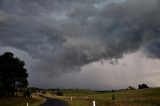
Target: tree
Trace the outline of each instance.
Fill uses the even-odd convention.
[[[149,88],[150,87],[146,84],[141,84],[143,85],[138,85],[138,88],[141,89]]]
[[[129,86],[128,89],[130,90],[134,90],[135,88],[131,86]]]
[[[25,64],[24,61],[23,61],[16,57],[14,57],[14,54],[10,52],[7,52],[1,55],[0,56],[0,78],[1,84],[0,84],[2,87],[0,89],[2,89],[4,91],[3,95],[12,95],[12,96],[14,95],[14,91],[16,87],[27,87],[28,85],[27,77],[28,77],[27,71],[25,67],[24,69]]]

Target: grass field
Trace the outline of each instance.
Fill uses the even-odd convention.
[[[97,92],[86,90],[73,90],[63,91],[63,92],[65,96],[63,97],[61,97],[71,105],[69,106],[92,106],[92,101],[96,101],[96,106],[160,106],[160,88],[149,88],[151,89],[134,90],[130,90],[115,92]],[[71,102],[71,98],[72,96],[73,100]]]
[[[72,90],[67,89],[69,90],[64,90],[60,91],[65,95],[63,96],[82,96],[93,95],[97,94],[97,92],[89,90],[79,89],[75,90],[77,89],[70,89]]]
[[[30,98],[19,97],[5,98],[0,98],[0,106],[26,106],[28,101],[29,105],[30,106],[38,106],[44,102],[43,100],[44,99],[38,96],[34,96],[34,97],[30,99]]]

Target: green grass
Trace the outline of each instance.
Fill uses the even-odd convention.
[[[30,99],[31,98],[17,97],[12,97],[8,98],[0,98],[0,106],[26,106],[28,101],[29,105],[30,106],[38,106],[44,102],[42,98],[40,97],[34,97]]]
[[[92,101],[96,100],[96,106],[160,106],[160,88],[149,88],[151,89],[134,90],[123,91],[115,92],[108,92],[101,93],[92,91],[76,91],[77,92],[76,94],[75,91],[66,92],[69,96],[66,96],[62,98],[70,104],[70,106],[92,106]],[[73,101],[71,101],[70,96],[71,96],[73,96]],[[78,92],[79,92],[83,93],[78,95]],[[113,99],[113,94],[114,96],[115,99]],[[86,92],[86,94],[84,93]]]

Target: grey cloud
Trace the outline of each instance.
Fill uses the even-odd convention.
[[[159,60],[160,56],[160,41],[156,41],[151,43],[150,43],[146,45],[145,44],[146,48],[143,50],[146,52],[147,56],[154,58],[158,58]]]
[[[116,2],[111,2],[111,0],[53,0],[17,0],[13,1],[9,0],[0,0],[0,42],[1,46],[8,46],[22,50],[28,53],[34,59],[38,59],[37,63],[34,68],[34,70],[47,72],[60,74],[64,72],[80,71],[81,67],[93,62],[98,61],[102,59],[118,59],[124,56],[123,55],[137,51],[140,47],[149,48],[146,53],[152,53],[153,57],[159,58],[159,54],[157,54],[159,50],[159,43],[154,43],[160,40],[159,30],[160,24],[159,20],[160,18],[160,2],[157,0],[129,0],[116,3],[117,0],[113,0]]]

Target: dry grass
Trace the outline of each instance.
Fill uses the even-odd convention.
[[[26,106],[27,102],[29,103],[29,106],[38,106],[44,102],[42,98],[38,96],[34,96],[31,98],[18,97],[6,98],[0,98],[0,106]]]
[[[70,104],[70,106],[92,106],[92,101],[96,101],[96,106],[160,106],[160,88],[153,88],[151,89],[138,90],[128,91],[124,91],[108,93],[101,94],[97,94],[93,95],[93,92],[91,95],[79,96],[76,95],[75,97],[73,94],[73,101],[71,101],[70,96],[66,96],[62,98]],[[113,100],[112,96],[114,95],[115,96],[115,100]],[[80,95],[82,95],[81,93]]]

